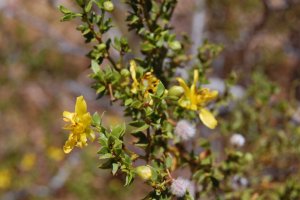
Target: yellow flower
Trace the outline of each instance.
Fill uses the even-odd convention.
[[[62,149],[52,146],[47,149],[47,154],[49,158],[55,161],[57,161],[57,162],[62,160],[64,156],[64,155],[61,150]]]
[[[87,106],[83,96],[77,97],[77,98],[75,106],[75,113],[73,113],[65,111],[63,113],[64,121],[68,122],[70,124],[65,125],[63,129],[70,130],[70,133],[71,132],[68,139],[65,144],[63,149],[65,153],[70,153],[74,147],[75,146],[82,148],[82,147],[87,146],[87,138],[89,138],[93,141],[95,137],[94,133],[91,127],[92,118],[89,112],[87,112]]]
[[[0,172],[0,189],[6,189],[10,187],[12,179],[12,174],[10,170],[6,169],[1,169]]]
[[[20,165],[21,169],[25,170],[23,171],[28,171],[32,169],[34,166],[36,162],[36,155],[33,153],[28,153],[24,155],[21,161]]]
[[[182,88],[184,89],[184,95],[180,98],[178,102],[181,107],[199,112],[199,117],[202,122],[208,127],[212,129],[214,129],[217,125],[217,121],[213,115],[210,111],[204,108],[209,102],[217,98],[219,92],[215,91],[211,91],[207,88],[203,88],[199,90],[197,90],[196,85],[198,81],[199,77],[198,76],[198,70],[194,70],[194,78],[193,83],[190,88],[187,85],[185,81],[181,78],[177,78],[177,80]]]
[[[130,71],[132,79],[133,80],[131,92],[135,94],[140,90],[143,92],[144,98],[148,99],[151,103],[151,99],[150,94],[154,94],[157,90],[157,87],[160,81],[160,80],[155,77],[152,72],[146,72],[140,80],[137,80],[136,76],[136,72],[137,66],[134,60],[131,60],[130,63]]]
[[[154,94],[157,90],[157,87],[160,81],[160,80],[155,77],[152,73],[153,72],[149,72],[145,73],[142,79],[144,93],[144,97],[146,98],[150,97],[150,94]]]

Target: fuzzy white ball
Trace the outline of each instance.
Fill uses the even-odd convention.
[[[191,124],[191,123],[186,120],[181,120],[176,124],[175,131],[174,130],[176,136],[177,135],[181,140],[186,141],[194,137],[196,133],[196,131],[195,126]]]
[[[244,146],[245,142],[245,138],[240,134],[236,133],[232,135],[230,139],[230,143],[235,146],[240,147]]]
[[[188,180],[181,177],[178,178],[173,180],[171,187],[171,193],[176,196],[179,197],[183,197],[185,195],[191,184],[192,183]]]

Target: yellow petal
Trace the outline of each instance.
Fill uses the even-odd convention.
[[[179,83],[182,88],[184,89],[185,95],[187,97],[191,96],[190,95],[190,89],[182,78],[176,78],[176,79]]]
[[[130,63],[130,68],[131,76],[134,81],[138,81],[136,79],[136,68],[137,68],[136,64],[134,60],[131,60]]]
[[[198,69],[197,71],[195,68],[194,73],[193,85],[196,87],[199,79],[199,74]]]
[[[80,147],[81,148],[85,146],[87,146],[87,137],[85,133],[83,134],[81,134],[78,138],[78,140],[76,146]]]
[[[136,68],[137,68],[136,64],[134,60],[131,60],[130,63],[130,70],[131,76],[133,80],[133,82],[131,92],[135,94],[137,93],[137,91],[139,83],[136,78]]]
[[[72,121],[74,115],[75,114],[67,111],[64,111],[63,114],[63,120],[67,122]]]
[[[63,148],[64,152],[64,153],[68,154],[66,153],[70,153],[76,144],[76,140],[73,133],[72,132],[69,136],[69,137],[65,144]]]
[[[211,112],[206,109],[202,108],[200,111],[199,116],[204,125],[211,129],[214,129],[217,125],[217,121]]]
[[[79,114],[77,115],[82,115],[86,113],[87,111],[87,106],[86,101],[85,101],[83,96],[81,96],[77,97],[77,98],[75,106],[75,113]]]
[[[86,127],[90,126],[92,119],[91,115],[89,114],[91,113],[87,113],[83,114],[80,118],[81,122],[82,123],[84,127]]]

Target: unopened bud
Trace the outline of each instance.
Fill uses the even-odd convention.
[[[142,178],[144,180],[149,180],[151,178],[152,174],[151,168],[148,166],[138,166],[136,169],[136,174]]]
[[[110,1],[105,1],[103,5],[104,6],[104,10],[110,12],[112,12],[114,9],[114,4]]]
[[[169,91],[168,94],[169,97],[176,98],[176,97],[178,98],[184,93],[184,89],[180,86],[173,86],[167,91]]]

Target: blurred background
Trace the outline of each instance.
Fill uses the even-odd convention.
[[[85,56],[90,47],[84,43],[80,33],[75,30],[80,21],[60,22],[61,15],[57,8],[61,4],[74,10],[78,9],[72,0],[0,0],[0,199],[10,200],[21,199],[141,199],[148,189],[139,187],[139,191],[134,191],[134,185],[128,188],[122,188],[123,182],[118,177],[112,178],[109,172],[97,169],[97,144],[93,144],[81,151],[75,150],[69,155],[63,154],[62,147],[67,137],[67,133],[63,131],[62,110],[72,111],[76,95],[85,95],[90,111],[107,111],[105,121],[112,125],[121,121],[121,110],[111,107],[108,100],[103,99],[96,101],[96,95],[90,87],[88,60]],[[224,50],[213,64],[214,71],[210,74],[214,79],[222,82],[234,69],[238,75],[238,87],[242,93],[247,93],[249,87],[253,93],[265,89],[265,80],[269,80],[280,88],[274,97],[269,95],[265,103],[280,101],[291,107],[281,109],[276,116],[288,114],[292,119],[292,124],[299,127],[300,119],[300,109],[298,110],[300,95],[300,0],[207,0],[179,0],[173,19],[174,31],[179,34],[187,33],[195,44],[191,49],[192,53],[196,51],[196,46],[202,44],[205,38],[224,46]],[[128,44],[137,45],[134,35],[129,35],[123,21],[125,14],[125,5],[116,0],[114,1],[116,9],[112,14],[116,26],[114,34],[128,35],[132,41]],[[279,164],[280,168],[293,165],[292,173],[279,177],[279,181],[299,173],[299,144],[295,143],[287,153],[290,161],[284,165]],[[247,131],[243,124],[231,130]],[[295,128],[295,132],[300,135],[299,130]],[[271,160],[266,164],[273,166]],[[255,149],[250,144],[249,149]],[[274,122],[275,126],[280,122]]]

